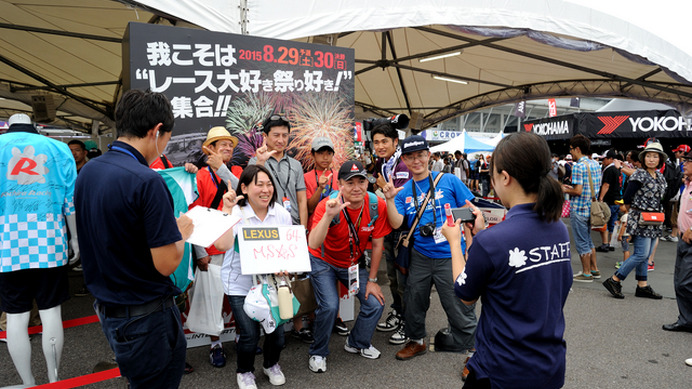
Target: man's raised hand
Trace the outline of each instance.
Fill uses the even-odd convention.
[[[388,200],[394,199],[399,192],[404,188],[402,187],[396,188],[394,185],[392,176],[390,176],[390,178],[382,190],[385,197]]]
[[[205,146],[203,146],[203,150],[207,155],[208,157],[206,163],[210,166],[211,166],[214,171],[216,171],[221,167],[224,162],[221,153],[216,152]]]

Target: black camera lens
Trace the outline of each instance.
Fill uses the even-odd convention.
[[[432,237],[434,233],[435,228],[434,224],[431,222],[426,224],[419,227],[420,235],[423,237]]]

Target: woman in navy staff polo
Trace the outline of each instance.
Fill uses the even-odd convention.
[[[442,232],[451,244],[455,294],[466,304],[472,304],[480,297],[482,301],[482,310],[476,334],[476,352],[466,365],[469,371],[464,388],[560,388],[564,385],[566,344],[563,338],[565,327],[563,308],[572,283],[572,271],[570,261],[570,240],[566,227],[560,220],[563,199],[559,183],[548,175],[551,169],[551,155],[547,144],[543,138],[532,133],[517,133],[506,136],[497,146],[490,164],[491,179],[497,195],[509,210],[504,221],[489,229],[479,231],[485,227],[481,211],[474,207],[475,223],[467,225],[468,257],[462,256],[460,220],[453,226],[444,225]]]

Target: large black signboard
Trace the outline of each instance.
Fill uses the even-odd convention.
[[[234,154],[234,162],[241,164],[254,154],[254,150],[261,145],[262,139],[254,126],[273,113],[282,113],[290,119],[292,126],[289,153],[301,161],[310,161],[309,155],[310,143],[315,136],[328,135],[336,146],[335,164],[347,159],[352,155],[354,115],[354,53],[352,49],[192,29],[136,23],[130,23],[124,39],[123,52],[123,80],[125,89],[147,89],[163,93],[169,98],[173,106],[175,120],[174,137],[167,150],[168,156],[178,162],[192,160],[201,154],[201,141],[212,126],[224,126],[241,141]]]
[[[547,140],[569,139],[574,135],[575,121],[574,117],[571,115],[565,115],[556,117],[532,121],[529,121],[522,123],[523,129],[528,132],[532,132],[542,136]]]

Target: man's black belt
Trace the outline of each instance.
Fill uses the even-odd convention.
[[[158,311],[162,311],[175,305],[173,297],[167,297],[160,299],[156,299],[150,302],[138,305],[118,306],[117,307],[111,306],[104,306],[103,311],[106,317],[117,318],[123,318],[146,315]]]

